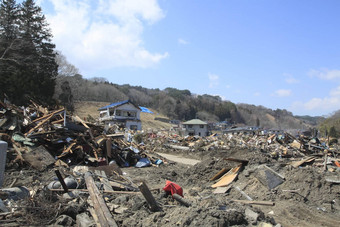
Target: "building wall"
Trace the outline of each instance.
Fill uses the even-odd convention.
[[[142,128],[140,118],[140,109],[137,108],[133,105],[129,103],[116,107],[111,108],[107,110],[105,115],[105,111],[101,111],[102,118],[99,120],[105,122],[105,124],[111,126],[117,123],[118,125],[125,124],[125,127],[130,130],[130,129],[135,130],[141,130]],[[114,115],[118,111],[120,111],[120,116]],[[129,117],[127,112],[131,112],[131,117],[130,115]]]
[[[140,112],[142,112],[133,105],[129,103],[128,103],[126,104],[125,104],[116,108],[116,112],[118,110],[124,112],[128,111],[135,112],[136,112],[136,116],[135,118],[139,120],[140,118]],[[116,116],[116,118],[120,118],[121,119],[126,117],[124,116]]]
[[[189,125],[185,125],[186,130],[185,133],[186,135],[190,135],[192,132],[194,136],[195,135],[201,136],[203,137],[208,135],[208,130],[207,125],[202,125],[204,127],[202,128],[201,129],[201,125]],[[191,126],[191,128],[189,127]]]
[[[126,128],[130,130],[141,130],[142,128],[141,122],[139,121],[127,121],[126,124]]]

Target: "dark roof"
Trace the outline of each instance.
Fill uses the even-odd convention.
[[[136,107],[137,109],[141,109],[139,107],[134,104],[129,100],[124,100],[126,101],[115,102],[117,103],[112,103],[106,106],[102,107],[98,109],[99,111],[109,109],[107,108],[117,107],[125,104],[130,103]]]

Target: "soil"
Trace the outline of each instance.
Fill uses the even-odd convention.
[[[275,160],[262,151],[234,148],[227,150],[202,153],[175,151],[159,147],[156,151],[199,159],[202,161],[194,165],[188,165],[172,162],[155,167],[139,168],[122,168],[123,174],[137,184],[144,181],[152,191],[155,198],[162,208],[161,212],[151,212],[142,194],[131,194],[127,195],[111,194],[105,196],[105,200],[108,206],[113,212],[113,217],[119,226],[257,226],[262,222],[274,225],[279,223],[283,226],[340,226],[340,185],[326,182],[325,179],[329,174],[339,176],[339,172],[332,173],[324,172],[314,166],[307,166],[293,169],[284,159]],[[27,167],[20,170],[12,167],[6,170],[4,187],[15,186],[25,186],[36,192],[41,201],[34,201],[45,210],[32,210],[24,217],[30,220],[19,219],[21,224],[28,221],[33,224],[38,222],[44,225],[55,224],[61,214],[69,217],[70,225],[74,225],[78,213],[87,212],[86,201],[89,195],[85,194],[68,202],[63,200],[63,193],[52,193],[44,189],[55,177],[53,169],[42,172]],[[241,171],[228,192],[223,194],[214,194],[211,186],[214,182],[208,180],[223,168],[231,168],[236,166],[240,163],[224,160],[228,157],[248,160],[249,162]],[[260,167],[265,164],[286,178],[282,184],[271,190],[258,179]],[[190,207],[182,206],[170,196],[164,196],[162,189],[165,185],[166,179],[175,182],[183,188],[184,199],[191,203]],[[247,205],[233,201],[247,199],[235,188],[237,186],[255,201],[273,201],[275,206]],[[259,216],[255,220],[245,214],[246,209],[253,211]],[[63,175],[71,174],[71,169],[65,169]],[[32,206],[32,201],[26,201],[25,206]]]

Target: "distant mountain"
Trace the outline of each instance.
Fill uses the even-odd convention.
[[[224,101],[218,96],[214,96],[206,94],[202,95],[193,94],[188,90],[181,90],[174,88],[167,88],[163,90],[157,89],[150,89],[139,86],[121,85],[110,83],[104,78],[83,79],[81,75],[77,74],[74,76],[58,76],[56,81],[55,98],[64,97],[63,92],[65,92],[65,84],[70,87],[74,101],[86,101],[115,102],[129,99],[133,102],[140,106],[145,106],[154,109],[172,119],[185,120],[196,118],[209,122],[229,121],[227,122],[256,126],[260,126],[265,128],[286,129],[306,129],[315,127],[323,118],[306,116],[295,116],[290,112],[281,109],[273,110],[260,106],[245,104],[236,104],[230,101]],[[67,97],[71,97],[68,93]]]
[[[306,130],[312,128],[316,128],[324,118],[320,117],[302,116],[295,116],[290,112],[284,109],[279,109],[273,110],[262,106],[258,106],[246,104],[237,104],[237,108],[238,112],[241,116],[246,125],[250,125],[259,126],[266,128],[279,129],[302,129]]]

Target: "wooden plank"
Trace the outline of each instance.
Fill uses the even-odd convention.
[[[154,211],[159,211],[161,210],[156,201],[145,182],[142,182],[139,186],[139,188],[146,200],[150,206],[150,210],[156,212]]]
[[[81,123],[84,127],[89,128],[89,127],[80,117],[76,115],[74,118]]]
[[[63,108],[61,109],[60,109],[44,116],[40,118],[38,118],[32,121],[32,123],[38,122],[44,120],[44,119],[57,114],[64,111],[66,109]]]
[[[106,226],[110,226],[117,227],[117,225],[103,199],[90,173],[88,171],[85,175],[85,179],[86,185],[90,195],[91,201],[92,199],[94,209],[98,219],[96,223],[103,227]]]
[[[236,167],[233,168],[227,173],[223,176],[221,177],[220,181],[219,181],[211,186],[211,187],[215,188],[217,187],[221,187],[229,185],[237,176],[240,169],[242,165],[243,164],[241,164]]]
[[[276,204],[274,202],[266,201],[256,201],[252,200],[254,201],[244,200],[233,200],[231,201],[247,204],[258,205],[273,206]]]
[[[112,158],[112,142],[111,138],[108,138],[106,141],[106,149],[107,157]]]
[[[64,156],[70,152],[71,154],[72,152],[71,148],[75,145],[76,145],[76,143],[72,143],[71,145],[62,152],[63,153],[56,157],[58,157],[59,158]]]
[[[129,194],[133,195],[140,194],[140,192],[128,191],[116,191],[110,190],[112,191],[103,191],[103,193],[112,194]],[[89,190],[87,189],[68,189],[68,191],[80,191],[85,193],[89,193]],[[50,191],[57,192],[62,192],[65,190],[63,189],[49,189]],[[156,190],[158,189],[153,189]]]
[[[52,119],[53,115],[51,115],[42,121],[37,125],[31,129],[26,133],[25,132],[25,136],[26,136],[31,133],[35,131],[36,129],[40,127],[44,124],[50,120],[51,117]]]
[[[60,170],[55,170],[55,172],[62,186],[65,193],[68,192],[68,188],[67,185],[66,185],[64,180],[60,172],[58,171]]]
[[[110,183],[107,179],[107,177],[105,173],[105,171],[101,170],[97,170],[96,169],[95,174],[98,175],[101,182],[102,184],[103,182],[104,190],[107,191],[112,191],[112,188]]]
[[[299,161],[295,161],[291,163],[292,166],[296,168],[300,166],[301,165],[306,162],[310,162],[314,160],[316,158],[314,157],[309,157],[305,158]]]
[[[228,169],[229,168],[224,168],[221,170],[211,178],[210,177],[210,181],[213,181],[218,179],[230,170],[230,168]]]
[[[218,187],[212,192],[215,194],[223,194],[227,192],[231,187],[231,185],[230,185],[226,187]]]
[[[102,227],[100,223],[99,224],[99,219],[95,211],[92,207],[89,207],[88,209],[95,222],[97,226],[98,227]]]

